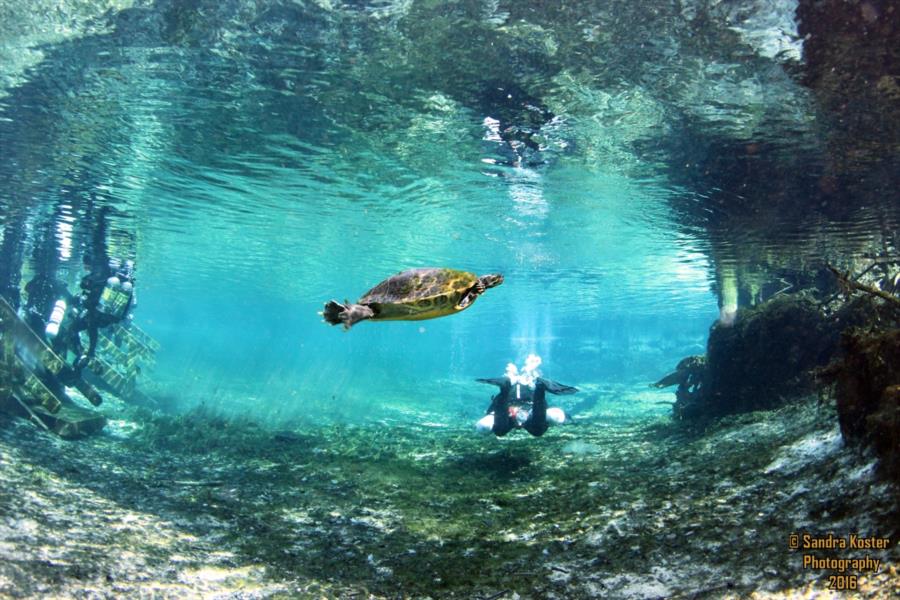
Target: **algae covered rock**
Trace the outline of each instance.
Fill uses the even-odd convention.
[[[882,468],[888,476],[900,481],[900,315],[895,297],[882,289],[897,279],[893,276],[886,278],[878,276],[876,286],[843,279],[847,297],[836,309],[827,307],[836,296],[820,301],[804,293],[778,297],[752,308],[740,310],[736,322],[729,326],[718,323],[711,328],[706,357],[687,357],[674,372],[653,385],[661,387],[678,384],[673,412],[675,420],[693,420],[772,408],[815,391],[823,385],[832,382],[841,433],[844,440],[871,445],[880,458]],[[849,298],[853,290],[865,291],[866,295]]]
[[[876,452],[881,458],[883,468],[888,475],[896,480],[900,480],[900,385],[891,385],[884,389],[877,411],[866,418],[872,444]]]
[[[675,406],[675,415],[681,418],[722,415],[776,407],[785,399],[811,392],[815,383],[814,370],[828,363],[837,348],[838,330],[834,321],[826,318],[819,309],[817,303],[803,295],[778,297],[758,306],[741,310],[732,326],[714,325],[710,333],[702,385],[697,385],[699,393],[678,397]]]
[[[844,334],[841,341],[842,358],[826,370],[826,376],[835,383],[835,394],[841,432],[846,440],[870,443],[878,454],[887,473],[900,480],[900,329],[879,332],[853,328]]]

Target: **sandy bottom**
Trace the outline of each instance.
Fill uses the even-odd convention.
[[[365,426],[334,426],[274,432],[247,421],[227,420],[199,412],[173,417],[122,407],[103,435],[69,443],[45,434],[23,420],[0,417],[0,597],[107,598],[561,598],[890,597],[900,594],[898,489],[878,481],[871,457],[843,446],[830,408],[808,401],[778,411],[733,417],[704,432],[686,432],[661,419],[616,426],[587,416],[535,440],[523,433],[503,440],[474,436],[468,424],[380,422]],[[844,549],[792,550],[788,536],[803,533],[849,539],[850,534],[893,538],[889,550]],[[804,556],[880,560],[877,572],[803,567]],[[829,591],[829,585],[854,586],[851,592]]]

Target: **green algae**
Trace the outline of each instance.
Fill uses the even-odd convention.
[[[867,464],[860,456],[820,442],[837,436],[833,408],[811,400],[773,412],[751,413],[709,424],[705,431],[690,431],[662,419],[612,428],[582,424],[555,429],[543,436],[476,437],[465,427],[429,428],[410,423],[383,425],[332,425],[273,431],[248,419],[225,419],[204,408],[178,417],[130,409],[140,426],[130,437],[103,436],[74,445],[51,444],[25,422],[2,423],[0,449],[17,455],[0,470],[6,480],[27,467],[17,483],[60,514],[46,526],[48,539],[71,545],[74,530],[102,531],[94,551],[71,549],[64,561],[38,569],[23,561],[34,550],[12,541],[20,560],[16,572],[0,566],[0,577],[15,578],[29,589],[50,589],[64,598],[73,585],[88,582],[98,591],[205,589],[225,597],[289,597],[460,598],[487,597],[503,591],[524,598],[640,597],[645,584],[671,595],[705,589],[711,579],[745,592],[753,589],[786,590],[813,580],[784,548],[784,533],[802,526],[885,528],[897,511],[889,489],[845,475]],[[0,493],[0,504],[7,514],[22,514],[13,495]],[[567,452],[573,440],[594,447],[591,453]],[[139,567],[122,568],[123,556]]]

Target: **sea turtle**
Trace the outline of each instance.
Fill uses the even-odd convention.
[[[357,322],[366,319],[383,320],[424,320],[453,314],[469,307],[481,293],[487,289],[501,284],[505,278],[500,274],[491,274],[480,276],[468,272],[444,268],[418,268],[401,272],[383,281],[364,294],[355,305],[346,301],[343,305],[333,300],[328,302],[321,314],[327,322],[333,325],[343,323],[346,330]]]

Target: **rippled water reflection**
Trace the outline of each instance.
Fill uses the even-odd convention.
[[[841,261],[890,246],[898,224],[896,197],[860,187],[860,194],[826,195],[834,184],[828,125],[810,91],[800,83],[801,45],[791,2],[680,2],[528,3],[306,3],[235,0],[226,2],[142,2],[87,6],[68,4],[49,16],[6,3],[4,87],[0,103],[4,240],[26,269],[45,223],[53,223],[63,271],[75,278],[97,206],[112,206],[112,249],[140,260],[143,319],[148,329],[201,365],[237,364],[246,371],[271,369],[270,384],[291,371],[291,383],[325,372],[310,388],[340,389],[346,376],[327,357],[339,356],[386,390],[413,360],[424,374],[450,368],[460,378],[532,346],[557,355],[581,376],[618,364],[636,348],[667,348],[633,373],[643,378],[695,344],[716,314],[716,289],[741,284],[743,294],[775,284],[822,260]],[[401,268],[431,264],[505,273],[508,282],[459,319],[424,326],[435,359],[405,354],[401,330],[367,325],[345,337],[319,324],[315,312],[328,297],[353,297]],[[660,323],[668,324],[647,342],[635,341]],[[599,339],[612,336],[617,341],[601,351]]]

